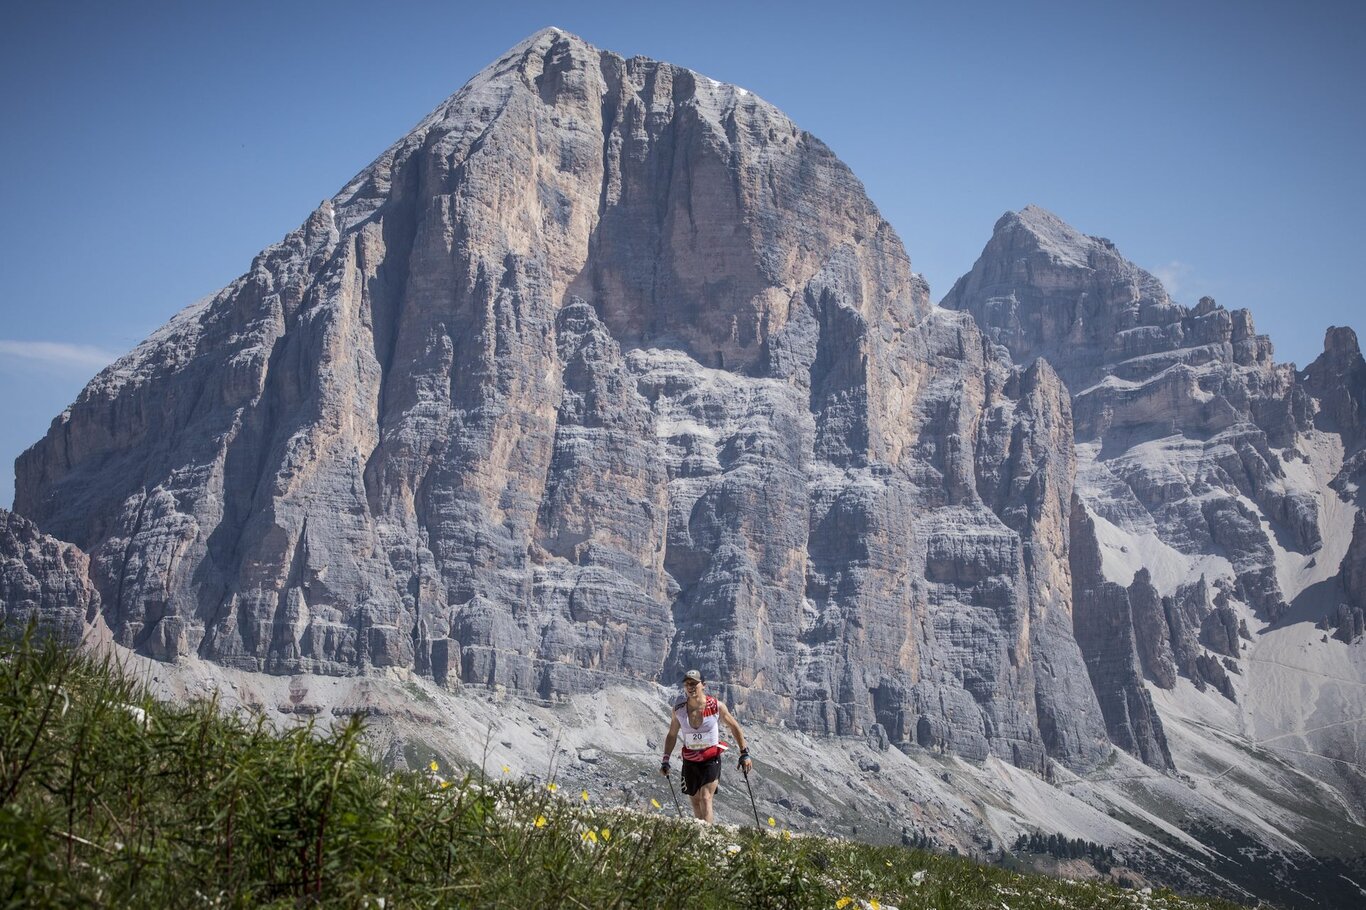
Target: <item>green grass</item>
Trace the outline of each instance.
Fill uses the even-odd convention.
[[[564,908],[680,907],[709,908],[899,907],[905,908],[1058,908],[1233,906],[1030,876],[919,851],[767,831],[710,828],[668,817],[597,805],[594,795],[466,776],[442,783],[434,772],[387,773],[367,751],[360,716],[327,728],[311,724],[281,733],[260,715],[226,712],[214,700],[181,707],[157,702],[112,664],[56,646],[0,635],[0,905],[7,907],[395,907]]]

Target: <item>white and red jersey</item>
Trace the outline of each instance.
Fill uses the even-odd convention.
[[[674,706],[674,712],[679,724],[679,731],[682,744],[682,760],[698,762],[710,760],[717,757],[729,747],[727,743],[722,742],[719,737],[719,708],[717,699],[712,696],[706,696],[700,724],[696,728],[690,723],[686,699]]]

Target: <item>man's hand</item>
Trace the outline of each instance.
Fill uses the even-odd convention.
[[[737,765],[737,769],[742,771],[747,774],[752,767],[752,763],[749,756],[749,749],[743,748],[740,753]]]
[[[661,761],[660,774],[667,777],[670,773],[670,760],[667,756]]]

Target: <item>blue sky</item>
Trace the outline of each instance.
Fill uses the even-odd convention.
[[[543,26],[558,25],[602,48],[674,62],[755,91],[827,142],[858,174],[939,298],[974,261],[1000,214],[1035,202],[1086,232],[1107,236],[1131,259],[1161,276],[1183,304],[1209,293],[1227,307],[1248,307],[1282,359],[1305,365],[1318,354],[1326,326],[1345,323],[1366,332],[1358,262],[1366,243],[1366,2],[1163,2],[657,3],[251,2],[143,2],[7,3],[0,38],[0,200],[0,507],[12,502],[14,457],[38,438],[106,359],[126,351],[180,309],[243,273],[254,254],[300,224],[312,209],[502,51]]]

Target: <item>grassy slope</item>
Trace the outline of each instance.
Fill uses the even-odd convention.
[[[314,902],[337,907],[687,907],[693,910],[724,907],[1075,908],[1234,906],[1024,875],[919,851],[787,834],[706,827],[670,818],[596,806],[594,795],[474,779],[442,781],[438,774],[387,774],[366,751],[359,717],[327,730],[315,726],[276,732],[259,716],[225,713],[213,702],[180,707],[155,702],[112,666],[56,647],[0,637],[0,903],[4,906],[295,906]]]

